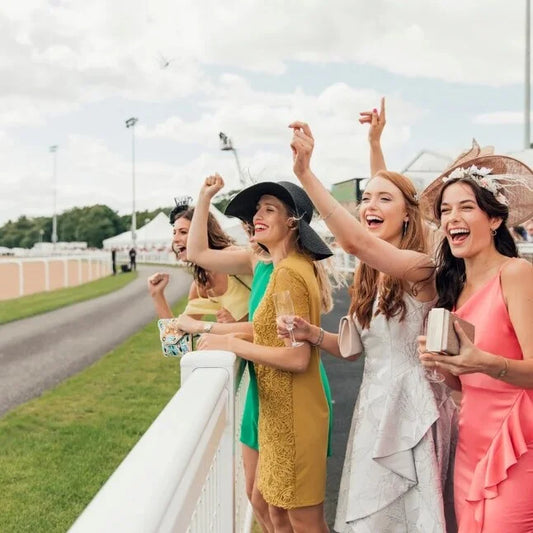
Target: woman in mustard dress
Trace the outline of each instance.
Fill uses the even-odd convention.
[[[268,250],[275,267],[264,296],[255,313],[253,320],[253,344],[231,335],[204,334],[198,344],[199,349],[227,350],[254,362],[259,395],[259,460],[256,485],[270,507],[274,528],[286,523],[283,515],[286,511],[294,532],[327,532],[323,504],[325,496],[327,447],[328,443],[329,411],[320,375],[318,342],[291,346],[290,342],[278,338],[273,294],[289,290],[296,315],[309,317],[311,323],[319,325],[321,312],[331,308],[331,292],[324,269],[317,262],[332,255],[330,250],[310,226],[313,206],[307,194],[297,185],[287,182],[263,182],[243,190],[233,198],[225,213],[253,223],[256,241]]]

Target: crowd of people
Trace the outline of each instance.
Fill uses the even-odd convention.
[[[175,321],[181,332],[201,334],[196,350],[230,350],[248,362],[250,381],[241,427],[246,488],[259,526],[268,533],[329,531],[324,516],[326,464],[331,436],[332,404],[327,375],[321,361],[320,350],[348,361],[364,356],[364,374],[352,420],[339,493],[335,527],[338,532],[384,533],[395,532],[525,533],[533,531],[533,333],[533,265],[519,257],[513,229],[523,224],[527,235],[533,232],[533,172],[518,160],[482,151],[476,143],[419,195],[408,177],[387,169],[380,139],[386,122],[384,100],[380,109],[361,113],[360,122],[369,125],[371,177],[363,193],[357,216],[351,214],[331,195],[311,169],[314,140],[310,127],[304,122],[292,122],[293,173],[301,185],[283,181],[257,183],[239,192],[227,205],[226,214],[241,219],[250,237],[250,247],[236,247],[209,212],[212,199],[225,185],[218,173],[205,179],[195,208],[178,204],[171,214],[174,253],[192,266],[193,278],[187,307]],[[320,316],[332,308],[332,251],[309,224],[316,210],[344,251],[359,258],[349,291],[352,351],[342,350],[339,331],[324,331]],[[476,327],[473,343],[457,323],[453,323],[461,348],[456,356],[426,351],[425,325],[429,311],[435,307],[447,309]],[[157,272],[147,282],[159,318],[173,316],[164,294],[169,275]],[[428,378],[428,370],[440,372],[443,383]],[[451,390],[460,391],[460,406],[453,400]],[[205,315],[215,315],[216,321],[205,321]]]

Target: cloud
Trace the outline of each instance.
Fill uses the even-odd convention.
[[[524,112],[504,111],[499,112],[495,112],[480,114],[473,117],[472,121],[474,124],[491,125],[516,124],[523,124],[524,120]]]

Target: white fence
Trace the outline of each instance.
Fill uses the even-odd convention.
[[[240,420],[248,383],[248,373],[239,371],[242,362],[229,352],[191,352],[181,360],[182,386],[70,529],[71,533],[117,532],[142,533],[188,532],[193,533],[249,533],[251,526],[251,509],[246,497],[239,439]]]
[[[77,255],[70,255],[43,257],[9,257],[0,259],[0,300],[8,299],[36,293],[74,286],[104,277],[111,273],[110,255],[96,252]]]

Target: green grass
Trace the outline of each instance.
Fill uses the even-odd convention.
[[[86,370],[62,383],[54,389],[8,413],[0,422],[0,531],[12,533],[25,532],[62,532],[66,531],[179,388],[180,378],[179,359],[162,357],[155,320]],[[179,313],[186,303],[184,298],[174,309]]]
[[[137,277],[137,272],[132,272],[128,273],[122,273],[116,276],[110,276],[80,285],[48,292],[43,292],[8,300],[0,301],[0,324],[32,316],[54,310],[69,305],[101,296],[121,288],[132,281]]]

